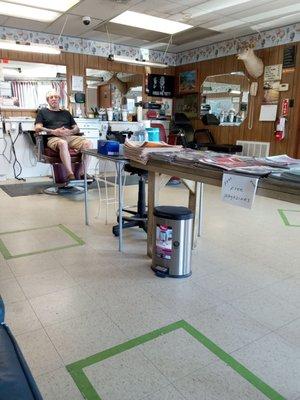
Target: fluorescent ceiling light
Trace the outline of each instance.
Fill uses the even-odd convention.
[[[155,67],[164,68],[168,67],[168,65],[163,63],[159,63],[147,61],[140,60],[136,59],[132,59],[128,57],[116,56],[111,54],[110,56],[109,54],[108,60],[111,61],[122,62],[130,64],[136,64],[146,66],[151,66]]]
[[[236,20],[212,27],[208,29],[219,31],[223,31],[227,29],[231,28],[245,24],[258,21],[260,20],[269,19],[273,17],[280,16],[284,14],[291,14],[300,11],[300,3],[297,3],[292,5],[276,9],[265,11],[265,12],[250,16],[251,17],[242,17],[238,20],[238,16]]]
[[[26,52],[41,53],[48,54],[60,54],[61,52],[58,48],[44,45],[26,44],[19,44],[15,42],[5,41],[0,41],[0,49],[1,49]]]
[[[199,17],[199,16],[214,12],[225,9],[231,7],[246,3],[252,1],[250,0],[212,0],[195,7],[200,7],[201,9],[195,13],[191,12],[191,18]]]
[[[296,13],[296,14],[284,16],[277,19],[274,19],[270,21],[261,23],[250,27],[254,30],[259,30],[263,28],[279,26],[283,24],[292,22],[293,21],[295,22],[300,20],[300,13]]]
[[[79,0],[53,0],[49,1],[41,0],[6,0],[7,2],[22,5],[35,7],[50,10],[65,12],[79,2]]]
[[[194,26],[179,22],[140,13],[131,11],[125,11],[118,16],[110,20],[110,22],[139,28],[169,34],[174,34],[188,29]]]
[[[44,10],[36,8],[0,1],[0,14],[7,15],[7,16],[23,18],[32,20],[36,20],[42,22],[51,22],[58,18],[62,14],[52,11]]]

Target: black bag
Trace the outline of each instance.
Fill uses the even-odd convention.
[[[206,114],[202,117],[202,121],[204,125],[219,125],[220,123],[219,119],[213,114]]]

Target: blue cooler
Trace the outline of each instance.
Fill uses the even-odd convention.
[[[148,136],[148,141],[157,142],[161,141],[160,140],[160,132],[159,128],[146,128],[146,129]]]
[[[98,140],[98,153],[99,153],[103,155],[111,155],[109,156],[115,155],[119,155],[119,142],[111,140]]]

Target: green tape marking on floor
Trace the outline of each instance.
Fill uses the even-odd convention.
[[[8,249],[7,248],[2,240],[0,238],[0,252],[3,256],[5,259],[9,259],[13,257],[12,256]]]
[[[217,345],[192,326],[186,322],[182,321],[183,326],[182,327],[209,350],[215,354],[219,358],[233,369],[241,376],[254,386],[271,400],[284,400],[286,399],[273,389],[240,363],[231,356],[224,351]]]
[[[35,228],[22,229],[11,231],[4,232],[0,232],[0,235],[15,234],[13,233],[27,232],[37,230],[48,228],[51,228],[59,226],[60,225],[48,225],[50,226],[34,227]]]
[[[61,224],[57,225],[53,225],[41,227],[20,230],[5,232],[0,233],[0,236],[9,234],[27,232],[36,230],[40,230],[52,228],[58,228],[60,229],[76,242],[76,243],[52,248],[48,249],[39,250],[32,252],[25,253],[13,255],[5,245],[3,241],[0,238],[0,252],[6,260],[40,254],[64,249],[80,246],[85,244],[85,242],[67,227]]]
[[[300,225],[293,224],[292,225],[289,221],[285,213],[286,212],[296,212],[294,213],[300,212],[300,210],[290,210],[278,209],[279,214],[285,225],[291,227],[300,227]]]
[[[80,245],[84,245],[85,243],[84,241],[73,232],[65,226],[61,224],[59,224],[58,227],[62,230],[68,235],[75,241]]]
[[[130,340],[126,342],[108,349],[89,357],[78,361],[67,366],[66,367],[83,396],[88,400],[101,400],[101,398],[94,388],[83,370],[83,369],[128,350],[152,340],[158,337],[169,333],[178,329],[183,329],[213,353],[221,360],[229,366],[268,398],[271,400],[285,400],[285,398],[255,375],[244,366],[224,351],[217,345],[185,321],[181,320],[136,338]]]

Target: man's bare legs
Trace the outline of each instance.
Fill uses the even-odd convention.
[[[91,141],[87,140],[82,144],[81,149],[82,150],[92,149],[93,147],[93,145]],[[88,168],[91,158],[90,156],[85,156],[85,168],[87,172]],[[82,162],[82,165],[79,172],[80,172],[80,176],[83,176],[84,174],[84,166]]]
[[[67,171],[67,174],[68,176],[73,175],[72,167],[71,162],[71,157],[69,152],[68,145],[67,141],[61,139],[57,144],[61,160]]]
[[[74,174],[74,173],[72,169],[71,158],[69,151],[69,146],[67,141],[62,139],[60,139],[57,144],[57,148],[58,148],[61,160],[66,169],[68,177],[69,176]],[[86,149],[91,149],[93,146],[92,142],[88,140],[85,140],[81,147],[80,151]],[[87,156],[85,158],[85,165],[87,171],[90,161],[91,157]],[[83,162],[79,172],[81,178],[83,176],[84,172],[84,167]]]

